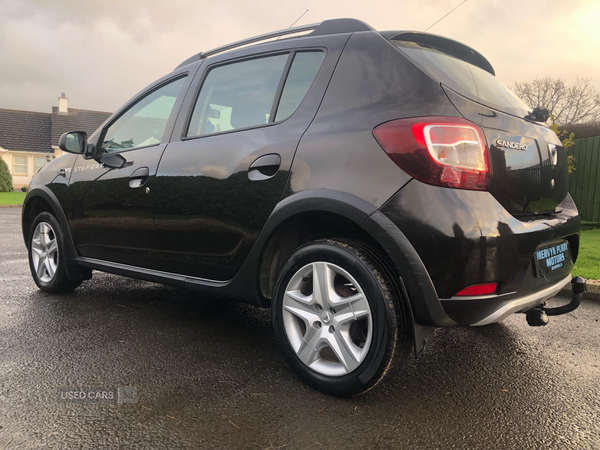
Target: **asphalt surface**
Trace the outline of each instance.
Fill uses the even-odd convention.
[[[490,327],[439,329],[435,341],[417,361],[413,357],[393,380],[353,400],[333,398],[309,389],[298,380],[276,349],[268,310],[205,298],[178,289],[97,272],[72,294],[59,296],[40,293],[30,276],[20,228],[20,209],[0,209],[0,450],[40,448],[69,449],[130,448],[164,449],[203,448],[293,449],[298,448],[491,448],[512,449],[535,448],[600,448],[600,302],[586,301],[575,313],[551,319],[547,328],[529,328],[522,314]],[[81,403],[61,400],[57,389],[70,387],[103,388],[136,387],[137,403]]]

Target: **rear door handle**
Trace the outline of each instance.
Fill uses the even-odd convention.
[[[267,154],[269,155],[264,155],[256,159],[250,166],[248,172],[248,178],[252,181],[258,181],[271,178],[276,175],[281,165],[281,158],[279,154]]]
[[[134,171],[131,175],[129,179],[129,188],[138,188],[143,186],[147,182],[149,175],[149,167],[140,167]]]

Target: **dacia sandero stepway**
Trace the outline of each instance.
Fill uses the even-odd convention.
[[[91,277],[93,269],[171,285],[271,308],[275,335],[285,358],[307,384],[333,395],[352,395],[366,391],[385,378],[413,351],[418,355],[432,338],[434,327],[492,324],[521,311],[532,325],[545,324],[548,315],[568,312],[579,304],[582,280],[577,280],[573,302],[550,311],[544,303],[571,281],[571,270],[578,253],[580,224],[577,208],[567,190],[568,158],[556,134],[543,123],[548,114],[540,108],[531,110],[499,82],[489,61],[473,48],[434,34],[405,31],[380,32],[355,19],[337,19],[262,35],[194,55],[128,101],[91,136],[76,130],[60,137],[59,148],[68,153],[43,167],[31,182],[21,216],[32,276],[42,291],[69,292]]]

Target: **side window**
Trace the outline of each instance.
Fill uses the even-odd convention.
[[[210,70],[204,81],[194,107],[186,136],[197,136],[249,127],[267,123],[270,118],[271,111],[279,85],[289,54],[281,54],[238,62],[216,67]]]
[[[101,153],[111,153],[160,143],[162,139],[168,120],[179,93],[185,81],[184,77],[171,82],[148,94],[132,106],[118,119],[107,130],[101,146]]]
[[[27,175],[27,157],[25,156],[14,156],[13,161],[13,172],[14,174],[23,175]]]
[[[35,157],[34,160],[34,172],[36,175],[47,162],[46,157]]]
[[[325,55],[323,51],[306,51],[296,53],[288,75],[285,84],[276,114],[275,121],[277,121],[285,119],[295,112],[304,98],[314,79],[324,59]]]

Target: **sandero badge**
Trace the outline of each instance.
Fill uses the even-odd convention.
[[[526,151],[528,148],[527,144],[523,144],[518,142],[514,142],[498,139],[495,142],[498,147],[508,148],[513,149],[522,150]]]

